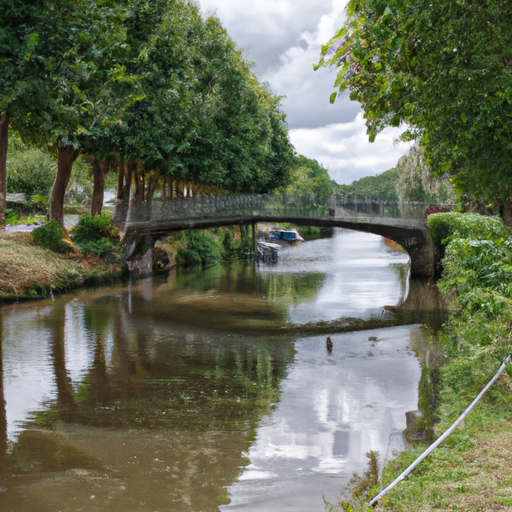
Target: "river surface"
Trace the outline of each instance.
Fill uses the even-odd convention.
[[[51,300],[0,307],[0,512],[36,511],[189,512],[276,511],[312,512],[324,510],[324,498],[334,502],[354,472],[365,470],[365,452],[376,449],[385,460],[404,447],[405,412],[418,409],[421,352],[432,331],[420,323],[346,333],[317,336],[278,334],[287,327],[348,317],[369,318],[402,301],[408,292],[408,256],[388,248],[379,236],[336,230],[332,238],[316,240],[282,251],[277,265],[230,264],[170,273],[128,284],[68,294]]]

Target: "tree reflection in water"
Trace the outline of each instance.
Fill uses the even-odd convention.
[[[263,415],[268,414],[279,395],[279,385],[294,354],[292,340],[260,340],[225,334],[214,336],[205,332],[177,327],[164,321],[129,314],[128,295],[80,301],[57,300],[46,323],[51,326],[51,349],[49,362],[54,372],[55,395],[42,410],[35,411],[7,455],[11,471],[6,484],[6,492],[0,493],[0,509],[15,512],[23,510],[90,510],[177,510],[218,510],[219,505],[227,502],[226,489],[238,476],[246,462],[244,457]],[[72,347],[65,334],[83,328],[78,337],[89,354],[89,364],[73,383],[65,363],[72,364]],[[94,508],[86,506],[94,495]]]
[[[3,358],[9,349],[9,378],[3,366],[0,386],[0,452],[4,458],[0,486],[0,510],[13,512],[66,510],[139,512],[204,510],[215,512],[228,501],[227,493],[247,465],[249,448],[255,445],[256,428],[266,429],[262,419],[272,411],[294,370],[295,344],[290,338],[272,338],[267,334],[279,330],[290,321],[290,310],[311,311],[312,323],[324,307],[332,307],[332,313],[357,298],[359,311],[397,301],[407,280],[406,266],[397,267],[398,277],[388,267],[397,260],[386,254],[361,260],[358,235],[356,246],[349,235],[333,239],[331,250],[322,241],[312,260],[291,260],[289,273],[284,266],[257,273],[253,267],[221,266],[147,280],[142,283],[89,292],[41,303],[27,304],[0,311],[3,328]],[[322,335],[320,351],[325,370],[315,366],[311,383],[322,379],[318,372],[330,375],[333,391],[343,393],[332,366],[342,354],[336,342],[330,357],[326,355],[326,338]],[[417,317],[416,306],[431,308],[427,286],[424,295],[410,294],[399,308],[391,308],[402,323]],[[352,265],[341,272],[340,255]],[[381,243],[372,240],[367,252],[373,251]],[[371,283],[359,279],[370,271]],[[299,378],[299,384],[314,388]],[[304,496],[298,492],[295,498],[300,501]],[[316,296],[324,293],[323,302]]]
[[[0,474],[1,474],[5,464],[5,460],[7,449],[7,428],[6,405],[4,393],[4,386],[3,365],[2,363],[3,359],[2,355],[3,351],[3,318],[0,314]]]

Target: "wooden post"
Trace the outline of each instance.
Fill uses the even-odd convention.
[[[254,222],[253,221],[251,226],[252,228],[252,234],[253,250],[254,256],[256,256],[257,250],[256,228],[256,223]]]
[[[7,184],[7,173],[6,168],[8,144],[8,135],[9,117],[6,112],[2,112],[0,119],[0,230],[5,229],[6,219],[5,214],[6,206]]]

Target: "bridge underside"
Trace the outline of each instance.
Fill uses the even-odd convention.
[[[401,245],[409,254],[411,261],[411,276],[416,277],[429,277],[434,275],[435,264],[434,257],[434,249],[423,219],[403,219],[374,217],[351,219],[336,218],[330,219],[310,218],[287,216],[280,217],[275,215],[271,216],[224,217],[172,220],[157,222],[142,222],[130,224],[123,239],[123,254],[132,272],[141,275],[151,273],[152,269],[152,251],[156,241],[170,233],[190,229],[201,229],[233,225],[248,225],[261,222],[288,222],[304,226],[329,227],[336,227],[376,234],[390,239]]]

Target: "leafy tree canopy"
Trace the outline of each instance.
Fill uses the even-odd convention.
[[[291,183],[286,189],[286,194],[296,194],[300,196],[310,196],[312,201],[319,205],[325,205],[326,201],[333,195],[336,185],[334,181],[330,179],[327,169],[326,169],[315,160],[300,155],[295,158],[295,162],[291,172]]]
[[[335,86],[340,92],[350,91],[350,98],[362,103],[371,142],[384,127],[405,124],[409,127],[402,135],[404,140],[420,139],[428,162],[436,173],[451,172],[460,192],[469,193],[481,201],[508,201],[512,195],[512,13],[509,0],[441,0],[431,3],[420,0],[350,0],[347,7],[348,21],[323,48],[319,64],[339,67]],[[337,93],[333,93],[330,101],[335,101]]]
[[[395,169],[391,169],[380,174],[373,176],[368,176],[354,181],[349,185],[338,185],[336,188],[337,195],[346,197],[349,199],[378,201],[397,201],[398,197],[396,191],[396,184],[398,177],[398,173]]]

